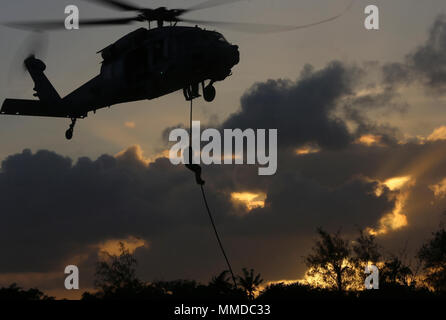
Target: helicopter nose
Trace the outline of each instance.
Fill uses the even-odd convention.
[[[236,45],[232,45],[231,47],[232,55],[231,53],[232,61],[233,65],[237,65],[240,61],[240,56],[239,47]]]

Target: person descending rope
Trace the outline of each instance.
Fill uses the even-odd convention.
[[[193,164],[192,159],[193,154],[193,150],[191,146],[190,145],[188,150],[189,152],[189,160],[188,164],[185,164],[186,168],[194,172],[195,176],[196,183],[199,185],[203,185],[206,183],[205,182],[201,177],[202,170],[201,166],[197,164]]]
[[[197,184],[202,186],[206,182],[202,180],[201,175],[202,169],[200,165],[193,163],[192,158],[193,160],[192,137],[192,124],[193,104],[193,100],[200,96],[198,92],[198,84],[185,89],[184,90],[184,95],[187,101],[190,101],[190,116],[189,139],[189,149],[188,147],[189,155],[189,160],[187,164],[185,164],[186,168],[192,171],[195,175],[195,179]]]
[[[231,265],[228,256],[227,256],[218,232],[207,200],[204,188],[205,181],[201,177],[202,170],[201,166],[197,164],[193,164],[192,134],[192,126],[193,102],[194,96],[188,97],[185,93],[186,100],[190,101],[190,138],[188,151],[189,153],[189,160],[187,164],[185,164],[186,168],[194,172],[195,176],[196,183],[200,186],[203,199],[205,206],[207,212],[213,229],[218,243],[227,265],[233,281],[234,288],[237,288],[237,282]]]

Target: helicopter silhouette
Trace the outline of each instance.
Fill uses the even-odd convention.
[[[185,19],[181,16],[190,12],[241,1],[244,0],[210,0],[187,9],[169,9],[162,7],[154,9],[142,8],[123,0],[92,0],[96,3],[109,6],[119,10],[136,12],[137,16],[125,18],[80,20],[79,25],[83,27],[122,25],[138,22],[148,22],[148,28],[140,28],[126,35],[107,47],[99,51],[103,59],[99,75],[84,84],[62,99],[44,73],[46,66],[44,62],[31,53],[23,62],[34,83],[34,95],[39,100],[15,99],[6,99],[1,107],[0,114],[28,116],[68,118],[72,121],[65,133],[65,138],[71,141],[77,119],[83,119],[91,112],[117,104],[156,98],[181,90],[188,101],[200,97],[200,84],[203,97],[207,102],[212,102],[217,94],[214,83],[225,80],[231,73],[232,68],[240,62],[239,47],[228,42],[221,33],[200,28],[197,24],[231,28],[241,31],[260,33],[288,31],[307,27],[334,20],[342,15],[350,6],[341,14],[315,23],[299,26],[288,26]],[[30,29],[35,31],[64,29],[64,21],[42,21],[40,22],[17,22],[4,24],[9,27]],[[197,25],[192,27],[176,25],[180,22]],[[156,27],[151,29],[151,22],[156,22]]]

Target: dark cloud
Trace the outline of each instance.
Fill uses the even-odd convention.
[[[94,254],[98,244],[108,239],[121,239],[133,235],[151,242],[152,249],[147,250],[146,259],[162,261],[171,255],[171,249],[180,261],[189,261],[190,255],[196,255],[198,260],[192,263],[200,264],[199,259],[212,259],[206,263],[219,261],[219,255],[210,255],[216,248],[209,227],[198,188],[185,168],[172,166],[167,159],[159,159],[147,167],[132,149],[118,158],[105,155],[95,160],[82,158],[72,165],[71,160],[48,151],[40,151],[34,154],[26,149],[23,153],[11,156],[3,162],[0,177],[0,200],[2,204],[1,219],[6,222],[0,226],[0,241],[9,245],[3,248],[1,272],[39,272],[59,269],[74,256],[87,253]],[[268,194],[267,207],[253,212],[244,218],[240,208],[232,205],[223,180],[220,188],[221,171],[226,175],[232,169],[216,166],[205,173],[208,180],[207,191],[218,222],[224,233],[228,238],[244,236],[263,237],[269,233],[271,241],[317,227],[321,220],[337,226],[350,222],[373,222],[393,204],[384,197],[377,198],[371,195],[375,184],[359,179],[349,180],[334,189],[311,179],[288,174],[296,169],[285,170],[262,188]],[[176,265],[164,266],[164,272],[175,275]],[[248,179],[255,185],[258,175],[247,167],[252,174],[247,174]],[[238,252],[244,248],[243,243],[239,243],[231,249]],[[202,243],[202,236],[207,235],[207,244]],[[368,210],[360,210],[365,202]],[[340,208],[339,213],[334,212],[332,208]],[[241,185],[233,185],[236,190]]]
[[[417,81],[423,84],[429,89],[438,93],[443,93],[446,86],[446,15],[438,16],[430,30],[428,38],[426,42],[411,53],[406,56],[405,62],[401,63],[389,63],[384,65],[382,69],[385,83],[393,85],[398,84],[408,84]]]
[[[380,143],[385,144],[394,144],[398,143],[398,138],[401,134],[398,128],[385,124],[379,123],[370,119],[365,112],[357,107],[361,105],[359,105],[352,102],[345,104],[343,108],[345,119],[351,120],[357,126],[352,134],[357,138],[368,134],[372,134],[380,136]]]
[[[443,88],[446,84],[446,15],[440,15],[431,28],[427,42],[408,57],[409,60],[415,72],[425,77],[427,85],[433,88]]]
[[[391,112],[405,113],[408,107],[393,87],[376,88],[376,85],[366,85],[367,72],[371,69],[376,69],[376,64],[361,67],[348,65],[335,61],[330,63],[324,69],[316,70],[310,64],[304,67],[298,80],[294,82],[290,80],[269,80],[263,83],[257,83],[242,97],[240,110],[232,115],[222,123],[221,128],[277,128],[279,135],[279,148],[296,148],[302,145],[313,144],[325,149],[337,149],[345,147],[353,142],[359,137],[366,134],[381,135],[381,143],[396,143],[400,134],[398,129],[387,124],[382,124],[368,116],[369,112],[379,110],[384,118]],[[348,122],[354,123],[354,129],[349,129]]]
[[[292,146],[294,147],[311,142],[327,148],[337,148],[345,146],[351,142],[351,137],[345,123],[334,114],[339,99],[351,93],[355,80],[359,76],[360,70],[354,67],[349,67],[339,62],[332,62],[323,69],[316,71],[309,65],[304,68],[300,78],[295,82],[288,80],[272,80],[254,85],[242,98],[240,111],[232,115],[222,124],[222,128],[271,128],[278,129],[280,145],[286,147]]]
[[[96,245],[108,239],[121,239],[133,235],[150,242],[150,249],[137,249],[143,276],[148,279],[159,278],[193,277],[204,280],[224,267],[206,216],[198,187],[194,184],[192,176],[184,167],[173,167],[167,159],[159,159],[147,166],[132,148],[118,158],[105,155],[95,160],[81,158],[76,163],[49,151],[40,151],[34,154],[28,151],[10,157],[3,162],[0,177],[1,218],[4,222],[0,228],[0,240],[3,244],[1,272],[56,272],[77,255],[87,255],[90,269],[98,250]],[[424,204],[434,200],[427,186],[437,182],[446,172],[445,142],[437,142],[424,145],[406,145],[390,147],[369,147],[353,145],[338,151],[327,151],[305,156],[298,156],[287,153],[282,155],[278,173],[271,179],[260,178],[252,167],[240,166],[235,173],[233,167],[220,166],[205,168],[206,188],[216,220],[236,266],[252,265],[269,277],[282,273],[283,277],[299,277],[303,271],[301,260],[283,261],[284,266],[262,261],[261,257],[269,254],[281,257],[301,256],[308,251],[308,241],[316,228],[321,225],[331,230],[342,227],[345,232],[352,232],[355,228],[375,225],[381,216],[393,209],[394,203],[389,197],[390,189],[377,198],[375,190],[379,179],[409,174],[430,163],[417,177],[422,183]],[[247,215],[230,202],[229,192],[229,191],[261,190],[267,194],[266,206],[252,211]],[[421,218],[417,212],[407,211],[410,227],[416,220],[418,229],[426,232],[436,222],[426,217],[435,217],[436,210],[429,208]]]
[[[387,63],[382,66],[383,78],[384,83],[388,85],[393,85],[396,83],[409,84],[414,80],[412,76],[410,67],[402,63],[393,62],[395,63]]]

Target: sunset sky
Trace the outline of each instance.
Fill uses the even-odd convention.
[[[387,251],[397,253],[406,248],[413,254],[441,223],[446,206],[446,15],[446,4],[436,0],[357,1],[349,12],[337,21],[307,29],[276,34],[249,34],[219,29],[229,41],[240,46],[241,60],[229,78],[216,84],[217,98],[210,104],[201,99],[195,102],[195,120],[216,128],[278,128],[279,159],[276,176],[259,177],[256,166],[211,166],[203,168],[209,200],[234,268],[253,267],[268,281],[302,278],[306,270],[302,257],[309,253],[318,226],[333,232],[341,229],[348,237],[361,228],[374,235]],[[101,250],[114,251],[121,239],[136,254],[140,278],[151,280],[196,279],[205,282],[225,268],[206,215],[199,190],[190,173],[183,167],[172,166],[165,156],[168,147],[166,129],[187,123],[189,110],[181,91],[155,100],[125,104],[102,110],[78,122],[73,140],[68,142],[64,136],[69,120],[25,117],[0,116],[0,218],[0,241],[3,253],[0,259],[0,286],[15,282],[25,287],[35,287],[59,297],[74,297],[80,293],[63,291],[64,267],[69,264],[78,264],[81,274],[81,292],[91,288],[95,263]],[[101,58],[95,53],[141,25],[52,32],[49,36],[49,47],[43,58],[47,65],[47,75],[62,96],[99,73]],[[348,6],[349,0],[250,0],[190,14],[192,18],[293,25],[309,23],[335,15]],[[23,48],[28,32],[0,27],[0,38],[3,44],[0,54],[0,98],[32,98],[33,85],[28,74],[22,71],[21,60],[28,54]],[[79,5],[81,18],[118,17],[121,13],[85,1],[15,0],[2,3],[0,22],[64,18],[64,7],[69,4]],[[367,31],[364,27],[364,9],[370,3],[380,7],[380,31]],[[131,1],[142,6],[180,8],[198,4],[201,0]]]

